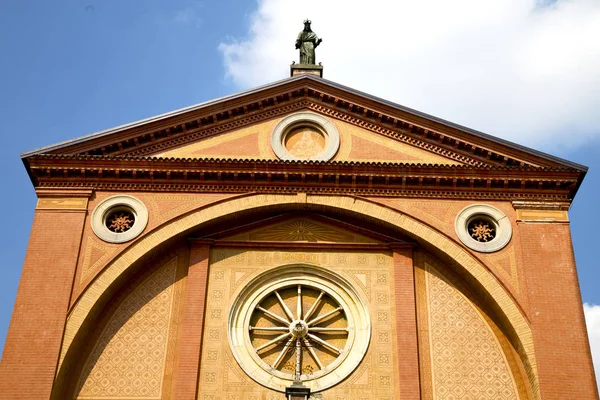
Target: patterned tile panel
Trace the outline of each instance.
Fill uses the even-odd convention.
[[[174,285],[176,280],[177,258],[174,258],[147,279],[126,298],[116,311],[102,332],[91,354],[85,364],[78,386],[76,399],[112,399],[116,398],[157,399],[161,397],[167,347],[174,295]]]
[[[370,346],[362,362],[347,379],[333,387],[315,395],[312,399],[372,399],[389,400],[398,398],[395,337],[396,332],[392,303],[394,287],[393,280],[393,261],[390,252],[310,251],[245,250],[241,249],[215,248],[212,252],[208,290],[207,305],[200,374],[198,399],[281,400],[285,395],[261,386],[243,372],[232,355],[228,341],[227,328],[227,318],[231,304],[241,288],[263,271],[281,265],[292,263],[307,263],[332,269],[353,284],[369,303],[372,328]]]
[[[505,355],[492,330],[476,308],[457,290],[431,267],[427,265],[427,291],[429,314],[430,341],[434,399],[499,399],[513,400],[519,398],[517,389]]]

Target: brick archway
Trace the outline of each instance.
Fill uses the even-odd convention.
[[[330,208],[342,210],[385,222],[430,247],[435,248],[458,265],[487,292],[486,295],[496,303],[517,335],[523,350],[522,360],[526,363],[529,380],[535,396],[538,397],[537,369],[530,326],[517,305],[496,277],[474,257],[457,243],[433,228],[408,215],[378,203],[358,197],[348,196],[277,194],[271,195],[257,194],[241,196],[205,206],[197,209],[164,224],[147,233],[111,262],[81,294],[70,313],[65,329],[65,333],[60,356],[57,376],[60,375],[64,359],[82,325],[90,315],[94,307],[120,276],[152,249],[179,235],[192,230],[204,223],[238,212],[250,212],[254,209],[287,206],[301,203],[308,209]]]

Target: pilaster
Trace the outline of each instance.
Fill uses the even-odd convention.
[[[416,303],[415,284],[412,247],[391,245],[393,252],[395,293],[395,315],[397,335],[398,379],[401,399],[419,400],[420,396],[419,363],[416,317]]]
[[[566,206],[543,202],[523,204],[517,203],[512,204],[517,211],[517,228],[520,234],[531,312],[530,316],[539,378],[539,391],[542,399],[598,399],[598,393],[596,385],[577,275]]]
[[[174,398],[180,400],[195,400],[197,395],[198,381],[206,299],[206,293],[208,281],[210,246],[211,241],[197,240],[192,240],[190,244],[189,269],[186,279],[186,291],[184,300],[183,313],[182,333],[180,338],[181,344],[179,348],[177,373],[175,379]]]
[[[4,352],[0,366],[0,398],[13,400],[24,399],[49,399],[54,381],[73,284],[87,210],[87,203],[92,190],[37,190],[38,201],[14,309],[7,336]]]

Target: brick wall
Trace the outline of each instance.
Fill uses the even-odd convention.
[[[520,223],[517,228],[521,235],[528,291],[531,307],[531,322],[538,367],[541,396],[544,400],[587,399],[594,399],[598,398],[586,329],[570,233],[569,224]]]
[[[60,349],[77,260],[86,211],[62,210],[46,210],[38,209],[35,214],[22,274],[0,368],[0,399],[48,399],[52,388]]]

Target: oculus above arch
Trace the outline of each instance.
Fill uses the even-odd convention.
[[[509,242],[512,236],[512,229],[511,224],[508,218],[503,212],[496,208],[485,204],[474,204],[466,207],[460,211],[455,220],[455,230],[462,243],[471,249],[480,252],[488,253],[497,251],[505,247]]]
[[[144,230],[148,221],[148,212],[146,206],[138,199],[134,197],[126,195],[116,195],[108,198],[101,202],[92,212],[91,225],[96,236],[106,242],[113,243],[123,243],[131,240],[140,235]]]

